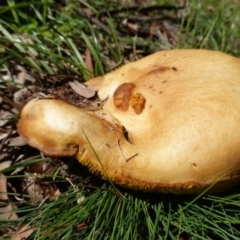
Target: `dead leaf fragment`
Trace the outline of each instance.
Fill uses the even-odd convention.
[[[0,207],[0,218],[7,219],[18,219],[18,217],[16,213],[15,214],[13,206],[11,203],[8,197],[7,190],[7,181],[6,177],[2,174],[0,172],[0,200],[2,203],[6,203],[2,206],[4,207]],[[5,168],[11,165],[8,163],[7,166],[2,166],[0,167]]]
[[[75,82],[69,82],[69,84],[74,91],[81,96],[86,98],[90,98],[94,96],[95,95],[95,91],[92,87],[88,87],[81,83],[77,81],[73,81]]]
[[[91,72],[90,77],[93,78],[93,66],[91,54],[88,47],[87,46],[85,53],[85,60],[86,68],[89,70],[90,74]]]
[[[12,240],[23,240],[28,238],[34,231],[29,225],[27,222],[28,221],[23,221],[15,232],[12,238]]]

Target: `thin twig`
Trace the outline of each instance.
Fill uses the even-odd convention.
[[[125,157],[120,147],[120,143],[118,142],[121,140],[117,139],[117,143],[119,150],[121,153],[126,162],[127,162],[133,158],[134,157],[138,155],[138,153],[135,154],[127,158]]]

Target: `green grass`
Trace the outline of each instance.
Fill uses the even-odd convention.
[[[193,7],[193,14],[190,14],[190,19],[189,17],[185,36],[181,39],[180,46],[185,48],[189,47],[198,48],[203,48],[216,50],[233,54],[234,55],[239,56],[239,33],[238,29],[240,28],[239,16],[240,8],[240,4],[235,1],[211,1],[193,1],[197,4],[191,4]]]
[[[63,8],[52,1],[20,1],[8,0],[0,8],[0,69],[11,72],[13,64],[22,64],[29,72],[35,76],[40,85],[44,86],[52,76],[79,76],[84,82],[91,77],[91,73],[86,69],[85,52],[87,47],[91,53],[94,66],[94,76],[102,75],[117,66],[162,49],[185,48],[199,48],[219,50],[240,57],[240,4],[236,1],[215,0],[203,1],[187,1],[187,6],[181,17],[174,22],[179,32],[177,45],[164,41],[160,41],[157,37],[149,38],[142,34],[135,35],[120,24],[127,17],[137,17],[142,30],[148,30],[153,19],[162,15],[166,17],[172,16],[174,11],[158,8],[157,6],[176,5],[176,1],[152,1],[158,10],[146,10],[143,5],[140,10],[127,8],[126,4],[103,0],[93,1],[67,1],[67,6]],[[1,229],[17,226],[23,221],[27,221],[35,230],[29,239],[130,239],[177,239],[181,236],[193,239],[240,239],[240,194],[237,188],[215,195],[197,197],[184,195],[178,196],[153,193],[143,193],[126,190],[99,180],[90,175],[81,179],[67,190],[63,191],[59,199],[53,201],[48,199],[44,203],[38,202],[29,206],[29,197],[19,193],[18,197],[26,200],[22,203],[16,200],[13,193],[9,193],[17,207],[16,211],[21,218],[9,221],[0,219]],[[4,171],[10,181],[16,177],[20,182],[24,175],[9,175],[19,165],[15,165]],[[16,83],[11,80],[0,79],[0,88],[6,90],[9,86],[16,87]],[[52,176],[45,176],[52,184],[66,181],[57,173]],[[93,14],[92,18],[84,17],[83,8],[89,8]],[[142,14],[151,18],[141,18]],[[32,164],[30,159],[26,164]],[[23,151],[19,147],[19,154]],[[76,201],[81,198],[81,202]]]

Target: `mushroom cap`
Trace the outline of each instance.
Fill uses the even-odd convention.
[[[89,167],[90,171],[125,187],[147,191],[156,191],[176,193],[199,193],[213,185],[210,191],[220,191],[240,182],[240,60],[231,56],[218,52],[203,50],[168,50],[158,52],[135,62],[126,65],[102,77],[90,80],[87,84],[96,88],[101,99],[109,97],[101,111],[93,112],[88,112],[64,102],[56,100],[46,100],[32,101],[26,105],[21,114],[21,118],[18,124],[18,130],[21,136],[31,145],[50,155],[64,156],[69,155],[76,156],[81,163]]]

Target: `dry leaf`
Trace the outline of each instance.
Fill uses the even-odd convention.
[[[0,132],[0,141],[9,136],[11,131],[7,131],[7,132]],[[0,124],[1,127],[1,124]],[[1,116],[1,115],[0,115]],[[1,122],[0,123],[1,123]]]
[[[9,200],[7,193],[7,181],[6,177],[2,174],[0,172],[0,199],[3,204],[5,203],[7,204],[8,202],[8,205],[0,208],[0,218],[5,219],[18,219],[18,215],[14,212],[14,207],[10,201]],[[32,234],[33,230],[29,227],[29,225],[24,223],[24,227],[23,224],[18,228],[14,234],[12,239],[15,240],[20,240],[25,239]],[[10,166],[11,165],[11,161],[6,161],[0,165],[0,170],[2,170]],[[11,232],[15,230],[16,229],[6,229],[6,231]]]
[[[17,137],[10,138],[7,140],[8,146],[22,146],[26,145],[26,143],[23,139],[23,138],[19,136]]]
[[[33,230],[26,221],[23,221],[15,232],[12,238],[12,240],[20,240],[27,239],[33,232]]]
[[[43,192],[42,188],[40,184],[37,180],[38,180],[37,176],[27,176],[26,174],[26,177],[23,182],[23,190],[26,191],[31,198],[31,199],[35,199],[33,201],[39,202],[40,200],[41,202],[44,197],[43,194]]]
[[[86,98],[90,98],[94,96],[95,94],[95,90],[93,88],[85,86],[84,84],[77,82],[79,81],[75,81],[73,82],[69,82],[69,84],[74,91],[81,96]]]
[[[22,88],[14,93],[13,97],[14,103],[20,104],[24,104],[26,103],[28,98],[33,95],[33,93],[37,92],[38,91],[38,87],[36,86],[29,86],[26,88]]]
[[[8,160],[10,161],[6,161],[6,160],[0,163],[0,171],[1,171],[9,167],[10,166],[11,166],[12,161]],[[0,193],[2,191],[1,187],[0,189]]]
[[[7,181],[6,177],[2,174],[0,172],[0,200],[5,206],[8,202],[8,205],[0,208],[0,218],[7,219],[18,219],[18,217],[16,213],[12,211],[14,210],[13,206],[9,200],[7,193]],[[2,169],[9,167],[11,164],[9,160],[4,166],[2,165],[1,164],[1,168],[4,168]]]
[[[1,111],[0,114],[0,127],[4,126],[9,120],[12,116],[13,118],[13,114],[12,114],[8,111]]]
[[[89,71],[91,74],[90,76],[92,79],[93,75],[93,65],[90,50],[89,52],[89,48],[86,48],[85,55],[85,61],[86,67]]]
[[[26,75],[27,73],[23,71],[21,73],[20,71],[17,75],[16,82],[21,84],[25,84],[26,80]]]

